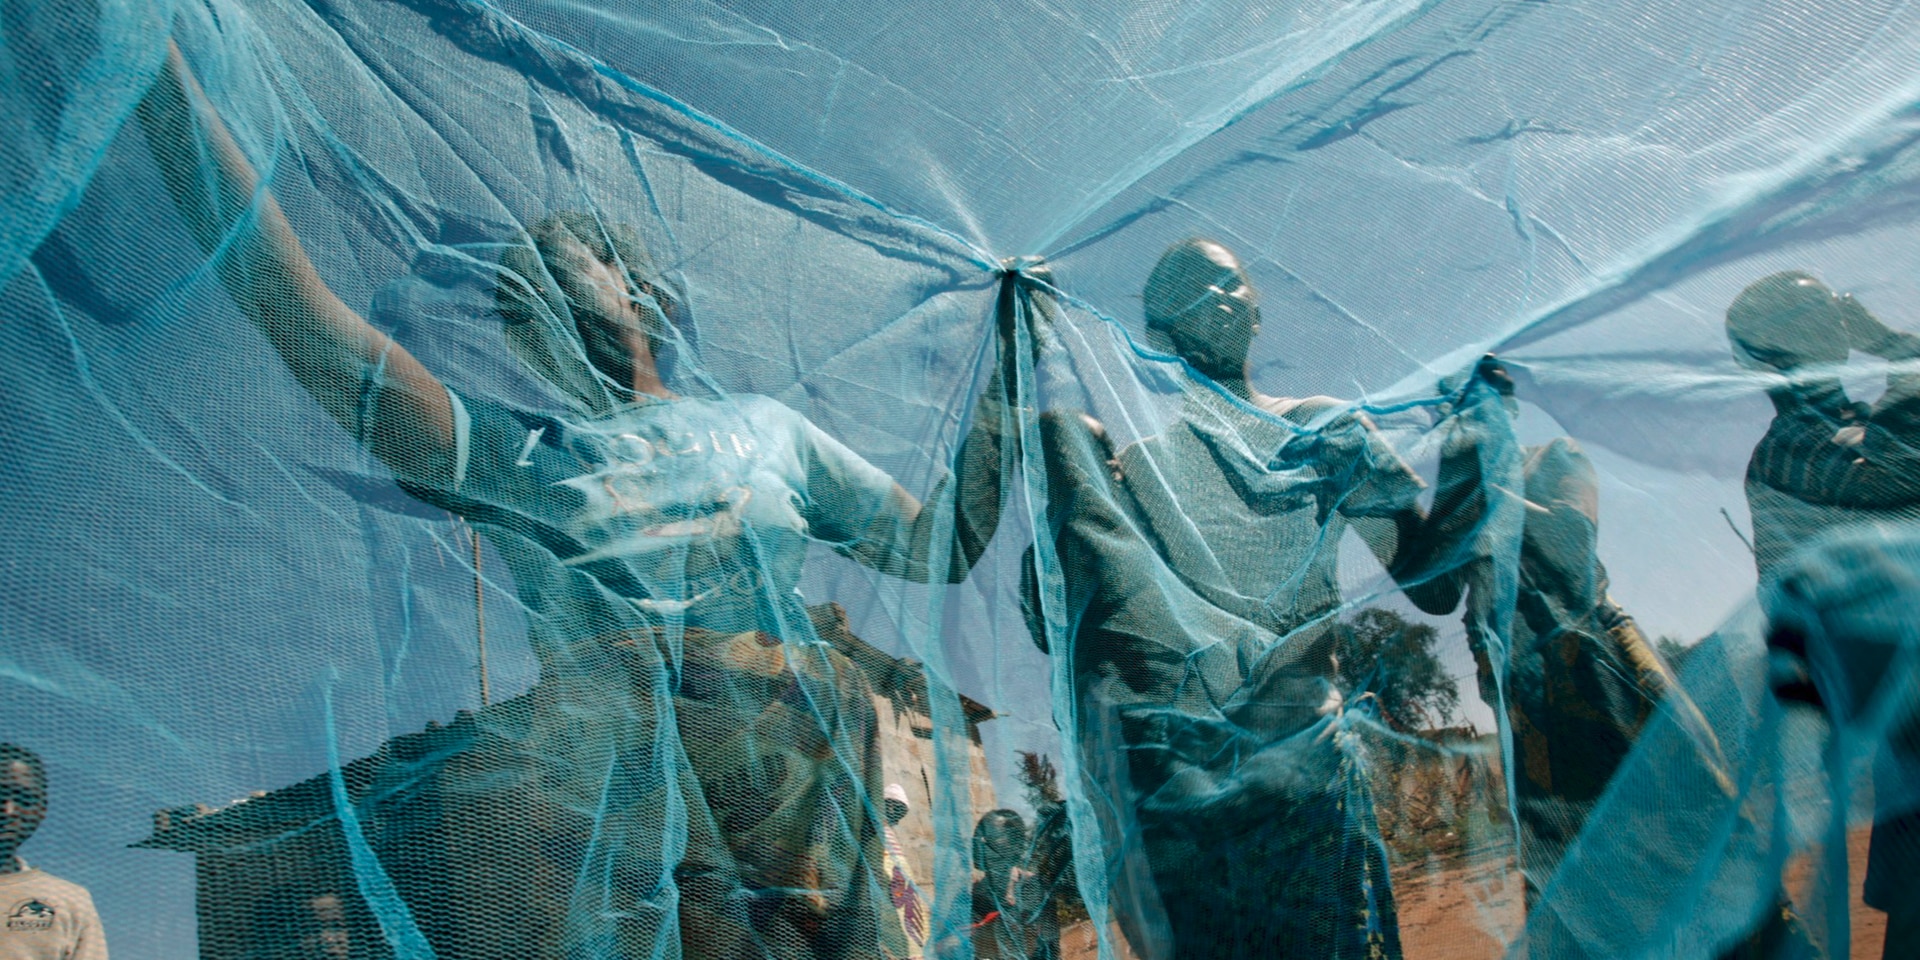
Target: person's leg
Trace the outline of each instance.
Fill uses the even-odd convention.
[[[1897,725],[1885,742],[1874,773],[1876,804],[1880,812],[1871,835],[1863,897],[1866,904],[1887,914],[1886,941],[1882,956],[1890,960],[1920,957],[1920,809],[1915,809],[1916,794],[1920,792],[1920,716]]]
[[[1909,960],[1920,955],[1920,910],[1906,909],[1888,913],[1885,942],[1881,956],[1883,960]]]
[[[1871,837],[1864,897],[1868,906],[1884,911],[1887,915],[1886,938],[1882,956],[1888,960],[1910,960],[1920,956],[1920,811],[1909,811],[1875,823]]]

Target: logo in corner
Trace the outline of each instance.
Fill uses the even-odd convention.
[[[6,928],[11,931],[24,931],[47,930],[53,926],[56,914],[54,907],[38,899],[29,899],[15,904],[6,914]]]

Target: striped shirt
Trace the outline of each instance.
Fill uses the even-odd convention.
[[[1852,523],[1920,519],[1920,429],[1920,398],[1902,391],[1874,409],[1849,400],[1837,382],[1774,391],[1775,418],[1750,458],[1744,482],[1752,516],[1756,561],[1762,581],[1768,580],[1794,551],[1827,530]]]

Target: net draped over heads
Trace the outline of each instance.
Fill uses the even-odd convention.
[[[1908,627],[1920,502],[1919,14],[1902,3],[1318,0],[1288,3],[635,4],[443,0],[51,1],[0,15],[0,402],[6,412],[0,737],[45,760],[40,792],[5,785],[4,939],[134,957],[1295,958],[1906,956],[1920,948],[1920,904],[1899,880],[1920,868],[1920,657]]]

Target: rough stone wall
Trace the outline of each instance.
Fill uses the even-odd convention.
[[[910,799],[910,813],[894,829],[914,873],[915,880],[931,895],[934,842],[931,787],[937,783],[934,741],[930,738],[931,718],[899,705],[884,695],[874,695],[875,709],[880,724],[882,761],[887,783],[900,783]],[[999,805],[988,770],[984,749],[976,738],[966,744],[970,773],[968,783],[972,814],[968,819],[969,824]]]

